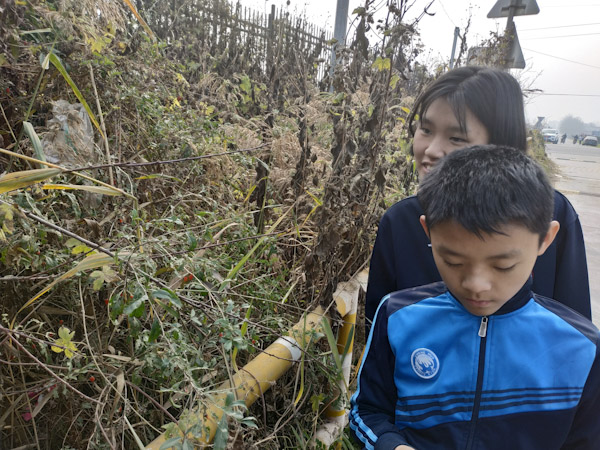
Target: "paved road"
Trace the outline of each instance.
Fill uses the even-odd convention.
[[[600,327],[600,148],[596,148],[566,143],[564,144],[547,144],[546,149],[549,156],[560,167],[560,173],[556,180],[554,187],[566,195],[578,213],[581,221],[585,240],[591,291],[593,322]]]

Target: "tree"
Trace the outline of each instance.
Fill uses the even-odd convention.
[[[559,124],[559,128],[560,132],[569,134],[570,135],[574,135],[584,133],[588,127],[586,125],[581,118],[572,116],[573,115],[568,115],[562,119]]]

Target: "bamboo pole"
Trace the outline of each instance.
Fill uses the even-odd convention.
[[[359,295],[361,289],[366,290],[368,275],[368,270],[363,270],[349,281],[344,283],[339,283],[333,296],[338,312],[343,316],[343,324],[338,332],[337,347],[339,356],[343,356],[342,367],[343,378],[338,381],[337,388],[339,392],[338,401],[331,404],[326,410],[324,414],[327,419],[315,434],[315,440],[321,442],[327,449],[339,438],[348,422],[347,402],[342,400],[348,399],[348,389],[350,378],[352,355]]]
[[[233,392],[236,398],[244,401],[247,407],[251,405],[281,377],[301,356],[303,351],[316,339],[312,338],[322,336],[321,329],[323,319],[326,318],[323,308],[319,306],[291,328],[287,335],[278,339],[260,354],[240,370],[233,375],[232,379],[225,382],[218,388],[210,403],[206,405],[206,412],[195,412],[179,421],[180,428],[186,430],[195,425],[201,424],[200,429],[207,430],[200,441],[206,444],[210,444],[214,438],[218,424],[223,415],[223,408],[228,394]],[[145,450],[158,450],[166,440],[164,433],[147,446]]]

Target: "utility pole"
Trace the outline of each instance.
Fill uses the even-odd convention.
[[[510,4],[508,8],[508,14],[507,23],[505,31],[505,35],[508,39],[508,43],[507,47],[504,52],[504,56],[505,66],[508,66],[509,61],[511,58],[514,47],[514,43],[516,36],[516,27],[514,23],[514,19],[515,13],[521,6],[521,0],[511,0]]]
[[[505,33],[511,32],[514,28],[514,20],[515,12],[519,9],[524,8],[521,4],[521,0],[512,0],[509,6],[508,7],[508,14],[507,23],[505,31]]]
[[[334,28],[334,38],[337,42],[332,46],[331,57],[331,64],[330,75],[332,79],[337,61],[336,52],[338,45],[345,46],[345,39],[347,28],[347,23],[349,4],[349,0],[337,0],[335,25]],[[331,84],[330,91],[334,88]]]
[[[452,48],[450,63],[449,65],[450,69],[453,69],[454,65],[454,59],[457,41],[459,35],[459,31],[460,31],[459,27],[455,27],[454,34],[454,36]]]

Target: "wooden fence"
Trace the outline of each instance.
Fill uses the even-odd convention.
[[[231,66],[230,69],[237,72],[245,72],[257,76],[256,70],[268,77],[270,68],[276,63],[286,63],[288,59],[302,58],[316,79],[322,79],[330,62],[332,33],[308,22],[305,18],[293,16],[287,12],[276,9],[273,4],[269,14],[265,14],[226,0],[169,0],[158,2],[154,0],[136,0],[136,5],[155,34],[163,41],[187,49],[186,54],[190,55],[190,50],[209,54],[218,59],[218,64]]]

